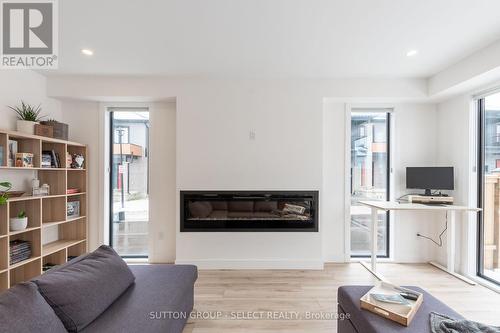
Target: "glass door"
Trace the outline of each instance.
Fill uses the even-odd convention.
[[[148,257],[149,191],[149,112],[128,110],[110,112],[110,227],[110,245],[123,257]]]
[[[351,113],[351,157],[350,192],[351,206],[350,210],[351,220],[351,257],[364,257],[370,255],[370,235],[371,209],[358,203],[359,201],[368,200],[373,201],[378,200],[385,201],[390,199],[389,189],[390,173],[390,110],[357,110],[353,109]],[[378,217],[378,257],[389,257],[389,213],[381,212]]]
[[[478,216],[478,275],[491,281],[496,283],[500,283],[500,170],[500,93],[496,93],[478,100],[479,120],[479,169],[478,167],[479,200],[478,205],[484,210]]]

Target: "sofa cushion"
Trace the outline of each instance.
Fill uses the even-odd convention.
[[[188,206],[191,216],[195,218],[204,218],[208,217],[211,213],[213,209],[211,204],[209,202],[205,201],[198,201],[194,202],[189,202]]]
[[[60,267],[51,270],[32,281],[37,285],[41,294],[52,307],[69,332],[78,332],[98,317],[134,282],[135,277],[121,257],[110,247],[103,245],[93,252],[79,257]]]
[[[57,333],[67,333],[63,324],[56,315],[54,311],[39,293],[35,284],[29,282],[16,285],[0,295],[0,332],[34,332]]]
[[[197,266],[185,265],[157,264],[149,265],[129,265],[136,278],[136,282],[123,294],[98,318],[83,330],[83,333],[157,332],[181,333],[192,309],[194,299],[193,294],[194,284],[197,278]]]
[[[229,211],[236,212],[253,212],[254,208],[254,202],[252,201],[230,201],[228,205],[228,207]]]
[[[254,210],[257,212],[269,212],[274,211],[278,209],[278,206],[277,201],[256,201],[255,203]]]

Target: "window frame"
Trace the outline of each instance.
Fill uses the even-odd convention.
[[[349,118],[346,124],[349,128],[348,133],[350,134],[345,138],[349,140],[349,157],[346,161],[346,166],[348,163],[350,172],[347,173],[348,177],[349,188],[345,190],[348,194],[346,200],[350,201],[352,190],[352,168],[350,160],[352,152],[351,147],[352,114],[357,112],[378,113],[384,113],[386,117],[387,165],[386,176],[387,181],[386,186],[386,200],[390,202],[392,193],[392,148],[392,135],[393,115],[394,109],[389,107],[354,107],[346,109],[349,114]],[[387,259],[391,258],[391,243],[392,239],[391,228],[392,215],[390,211],[386,211],[386,245],[385,254],[381,255],[377,254],[377,258],[383,258]],[[345,234],[349,234],[348,241],[349,253],[346,255],[351,259],[361,259],[370,258],[371,254],[364,255],[362,254],[352,254],[350,232],[351,234],[351,218],[350,209],[351,205],[349,204],[349,210],[345,213],[349,216],[348,229]],[[371,172],[374,172],[373,167]]]
[[[484,205],[484,189],[485,174],[484,170],[485,166],[485,100],[489,95],[476,99],[477,115],[477,157],[477,205],[481,210],[477,212],[477,251],[476,256],[477,260],[476,265],[476,275],[481,278],[498,286],[500,286],[500,281],[494,279],[484,274],[484,215],[483,211]]]
[[[108,203],[109,215],[108,213],[109,225],[109,230],[108,228],[109,236],[109,246],[113,248],[113,235],[114,237],[113,228],[113,213],[114,215],[113,206],[113,179],[112,175],[113,171],[113,161],[114,155],[113,148],[115,135],[114,126],[114,118],[113,116],[114,112],[118,112],[118,110],[114,111],[113,109],[108,110],[109,116],[109,125],[108,129],[109,137],[109,150],[108,148],[109,156],[109,175],[108,180],[109,184]],[[149,253],[146,255],[119,255],[125,259],[148,259],[150,254]],[[149,145],[149,130],[147,140]],[[148,163],[148,178],[149,176],[149,161]],[[149,177],[148,179],[148,193],[149,191]],[[129,128],[128,135],[129,137],[130,126],[126,126]],[[149,109],[146,110],[149,112]]]

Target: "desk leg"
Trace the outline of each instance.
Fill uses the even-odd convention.
[[[445,267],[440,264],[436,262],[431,261],[430,264],[464,281],[471,285],[476,285],[476,283],[466,277],[455,272],[455,257],[456,249],[455,245],[456,241],[456,236],[455,229],[456,231],[455,211],[450,210],[447,211],[448,217],[447,243],[447,266]]]
[[[378,226],[378,212],[377,208],[371,207],[371,223],[370,227],[371,245],[371,266],[368,266],[366,262],[360,261],[361,265],[371,272],[376,278],[382,281],[386,281],[384,277],[381,274],[377,273],[377,258]]]
[[[371,211],[371,266],[372,270],[376,273],[377,269],[376,270],[377,258],[377,250],[378,244],[377,246],[378,238],[377,228],[378,224],[378,212],[376,208],[372,208]]]
[[[455,211],[447,211],[448,217],[447,245],[447,268],[448,272],[455,272],[455,253],[456,249],[455,242],[456,234]]]

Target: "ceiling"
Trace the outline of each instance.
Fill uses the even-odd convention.
[[[59,0],[60,34],[59,69],[55,74],[154,75],[269,78],[422,77],[430,76],[500,38],[500,1],[496,0],[141,0]],[[81,53],[82,47],[94,50],[94,56],[86,56]],[[418,55],[407,58],[406,52],[417,48]]]

